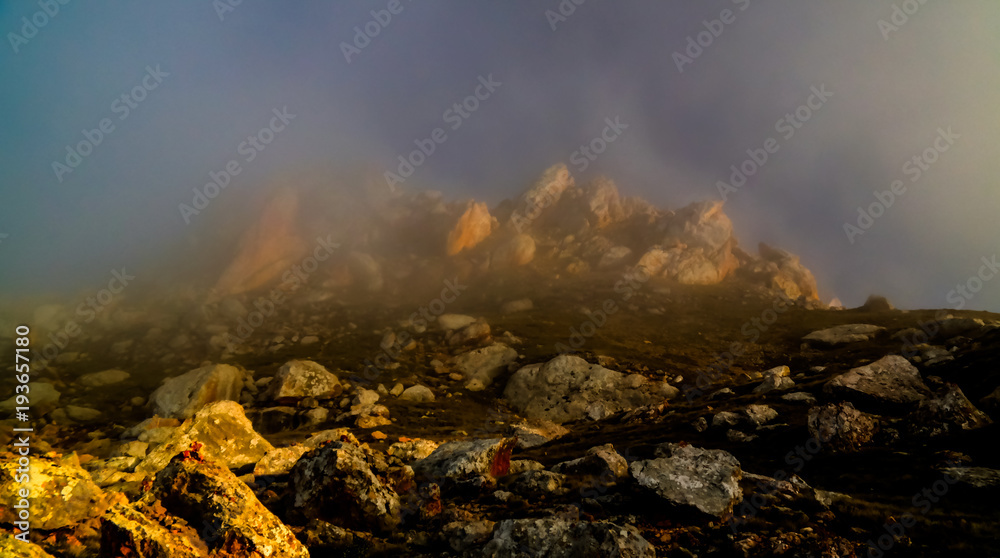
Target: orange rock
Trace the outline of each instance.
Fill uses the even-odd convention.
[[[478,203],[470,202],[468,207],[448,235],[446,249],[448,255],[456,255],[464,249],[471,249],[488,237],[497,221],[491,216],[485,203]]]
[[[277,193],[267,204],[260,218],[242,237],[238,253],[216,283],[214,293],[218,296],[226,296],[246,292],[266,285],[279,277],[304,255],[305,245],[296,231],[295,222],[298,212],[298,196],[294,189],[286,188]]]
[[[379,441],[383,440],[387,438],[387,435],[385,434],[380,431],[375,431],[371,433],[372,438]]]

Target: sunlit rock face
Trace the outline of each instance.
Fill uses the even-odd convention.
[[[215,284],[214,291],[219,296],[239,294],[259,288],[275,281],[299,259],[303,256],[306,249],[304,242],[296,231],[296,221],[299,210],[298,195],[294,189],[285,188],[267,203],[258,221],[251,225],[242,236],[237,254]]]
[[[495,219],[491,216],[485,203],[470,203],[468,209],[461,216],[453,229],[449,232],[447,240],[446,251],[449,256],[457,254],[463,250],[473,248],[489,236],[496,223]]]

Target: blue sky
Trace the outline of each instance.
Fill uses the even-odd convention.
[[[129,265],[140,276],[163,251],[210,231],[227,209],[249,203],[275,175],[333,163],[395,168],[396,158],[443,124],[443,111],[472,93],[482,76],[502,83],[438,148],[407,185],[443,190],[450,199],[472,197],[492,203],[517,195],[530,179],[598,135],[609,116],[630,126],[584,173],[571,166],[579,180],[606,173],[628,194],[640,195],[661,206],[675,207],[719,196],[717,184],[770,137],[780,145],[755,175],[726,201],[741,241],[752,252],[760,239],[796,252],[817,275],[823,295],[859,305],[870,292],[886,293],[902,307],[947,307],[946,293],[978,272],[982,258],[998,253],[1000,110],[1000,5],[990,1],[928,2],[891,30],[894,5],[910,9],[919,3],[880,1],[861,4],[720,0],[708,2],[585,2],[560,21],[545,13],[559,11],[560,1],[467,2],[402,0],[387,25],[373,24],[371,11],[386,10],[391,2],[272,2],[245,0],[220,18],[212,1],[87,3],[71,0],[54,16],[42,18],[37,0],[0,3],[4,123],[0,131],[0,284],[8,291],[98,288],[112,270]],[[188,227],[177,208],[238,154],[240,143],[270,122],[273,110],[286,107],[295,117]],[[868,207],[899,178],[908,187],[864,234],[849,242],[843,223],[857,224],[857,207]],[[107,117],[115,127],[61,182],[52,166]],[[833,95],[786,140],[775,126],[824,84]],[[950,127],[959,138],[913,181],[904,164],[933,146],[939,131]],[[148,68],[159,69],[162,80],[125,114],[115,100],[142,84]],[[968,307],[1000,311],[1000,281],[987,282]],[[718,34],[679,72],[676,55],[711,29]],[[342,50],[367,23],[380,31],[347,62]],[[24,19],[48,20],[33,37],[20,41]]]

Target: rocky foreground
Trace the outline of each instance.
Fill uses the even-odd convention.
[[[1000,556],[1000,459],[995,421],[1000,413],[1000,320],[993,314],[970,312],[900,311],[877,297],[858,310],[831,309],[819,301],[813,277],[791,254],[762,245],[755,257],[739,249],[720,203],[705,203],[670,212],[621,196],[607,179],[577,189],[565,167],[553,167],[519,199],[492,210],[474,202],[451,204],[423,194],[396,201],[364,236],[343,230],[326,265],[293,282],[282,275],[303,261],[293,207],[286,197],[270,206],[216,281],[210,298],[174,292],[155,300],[121,298],[34,373],[30,544],[15,540],[17,454],[0,455],[0,548],[5,556],[487,556],[494,557],[623,556]],[[33,332],[62,330],[70,309],[53,304],[34,313]],[[411,242],[408,254],[390,251],[411,228],[436,234],[426,248]],[[260,239],[269,228],[280,231],[281,243]],[[42,352],[47,338],[38,332],[32,346]],[[0,404],[6,417],[16,405],[13,398]]]

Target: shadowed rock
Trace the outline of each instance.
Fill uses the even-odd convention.
[[[742,474],[739,461],[732,455],[722,450],[708,450],[685,445],[663,444],[657,447],[654,459],[633,462],[630,469],[632,475],[640,485],[673,504],[693,507],[707,514],[720,517],[730,512],[742,500],[742,491],[739,485]]]

